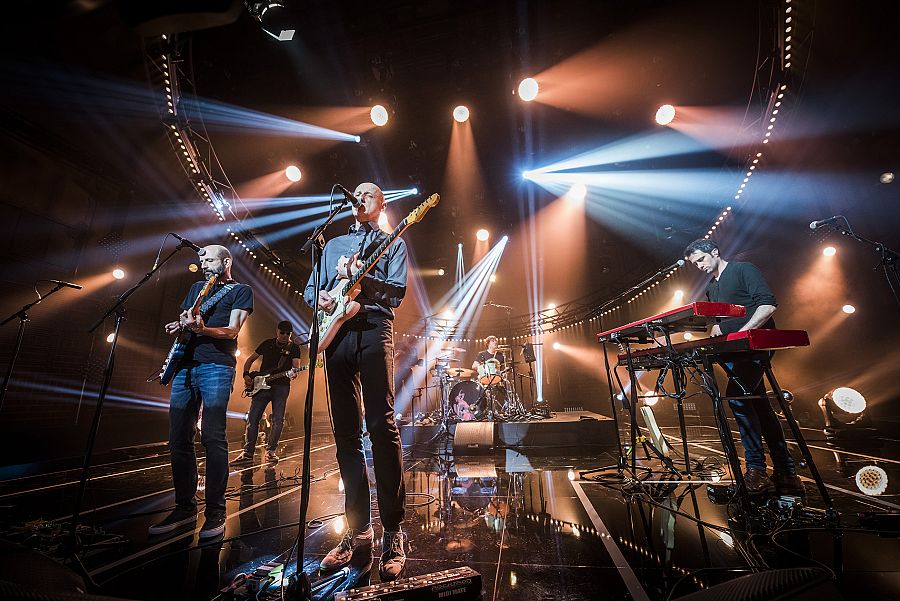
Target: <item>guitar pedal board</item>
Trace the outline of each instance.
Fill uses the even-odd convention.
[[[464,601],[480,599],[482,592],[482,576],[467,565],[437,572],[401,579],[388,583],[381,583],[337,593],[334,601],[436,601],[441,600]]]

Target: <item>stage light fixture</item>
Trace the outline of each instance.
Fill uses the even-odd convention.
[[[529,102],[533,100],[537,97],[539,90],[539,83],[534,79],[529,77],[522,80],[518,86],[518,96],[524,101]]]
[[[836,250],[833,246],[828,246],[823,249],[823,255],[827,257],[830,257],[835,255],[836,254]]]
[[[285,7],[285,3],[281,0],[271,0],[264,2],[248,2],[247,5],[249,13],[258,20],[263,31],[275,39],[284,42],[292,40],[296,31],[295,16]]]
[[[124,279],[125,275],[125,271],[120,268],[116,268],[112,271],[112,276],[116,279],[120,279],[118,280]]]
[[[285,175],[290,181],[294,182],[298,182],[302,177],[302,172],[298,167],[294,165],[289,165],[285,170]]]
[[[853,305],[849,304],[845,304],[844,306],[843,304],[842,311],[846,314],[851,314],[855,313],[856,309]]]
[[[234,355],[235,357],[239,357],[241,356],[241,352],[240,349],[236,349]]]
[[[877,496],[882,494],[886,491],[888,482],[888,476],[885,470],[879,466],[869,465],[860,469],[855,476],[855,482],[860,491],[867,495],[873,496]]]
[[[489,238],[489,231],[483,228],[477,231],[476,236],[477,240],[483,242],[487,241]]]
[[[552,310],[556,308],[556,304],[554,303],[550,303],[546,306],[548,310]]]
[[[443,268],[439,268],[437,272],[439,276],[441,276],[445,275],[445,271]]]
[[[196,273],[199,271],[199,267],[196,263],[192,263],[188,265],[188,270],[192,273]]]
[[[469,110],[467,107],[461,105],[454,108],[453,113],[453,117],[457,122],[462,123],[468,120],[470,115]]]
[[[673,121],[676,114],[676,110],[674,106],[669,104],[661,105],[656,113],[655,118],[656,122],[660,125],[667,125]]]
[[[867,422],[865,411],[867,405],[865,397],[853,388],[845,387],[838,387],[827,394],[817,402],[823,414],[825,425],[824,432],[829,442],[838,441],[851,438],[857,440],[876,437],[878,433],[874,428],[864,426]]]
[[[893,182],[895,178],[894,172],[886,172],[881,174],[880,179],[881,184],[889,184]]]
[[[491,283],[495,283],[497,281],[497,277],[496,274],[491,274],[489,278],[489,280]]]
[[[114,333],[110,333],[106,338],[106,340],[108,343],[112,343],[115,337],[115,335]]]
[[[673,297],[676,302],[680,302],[684,299],[684,294],[683,290],[680,290],[680,289],[675,291]]]
[[[561,346],[559,342],[554,342],[552,346],[554,350],[560,350]]]
[[[370,112],[370,116],[373,123],[377,126],[384,126],[388,122],[389,116],[386,108],[381,105],[376,105],[372,107]]]

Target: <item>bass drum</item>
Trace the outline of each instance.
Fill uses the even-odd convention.
[[[482,419],[484,408],[484,389],[476,381],[461,381],[456,384],[450,389],[449,400],[452,417],[459,421],[472,421]]]

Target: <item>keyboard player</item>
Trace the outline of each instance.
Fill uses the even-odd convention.
[[[729,377],[725,393],[737,422],[741,440],[745,452],[746,470],[744,477],[748,492],[758,495],[771,492],[773,488],[780,494],[802,494],[803,490],[780,423],[767,398],[763,366],[752,358],[725,364]],[[684,257],[703,272],[713,276],[706,288],[707,301],[743,305],[747,311],[745,317],[729,318],[714,326],[711,334],[715,336],[751,329],[776,327],[772,317],[777,307],[777,301],[759,269],[750,262],[727,261],[721,256],[719,247],[710,239],[697,239],[685,248]],[[763,443],[765,438],[773,464],[772,476],[768,476]],[[761,397],[742,400],[740,396]]]

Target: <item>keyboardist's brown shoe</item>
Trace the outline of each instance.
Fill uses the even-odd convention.
[[[744,474],[744,480],[748,493],[752,495],[759,495],[771,492],[774,488],[771,480],[765,470],[760,470],[753,468],[749,468]]]

